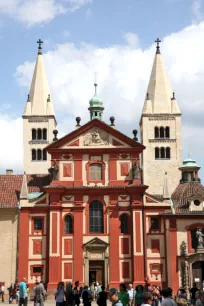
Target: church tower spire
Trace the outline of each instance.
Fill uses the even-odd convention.
[[[52,141],[53,135],[53,131],[56,127],[56,122],[53,104],[51,99],[49,86],[45,70],[43,59],[42,50],[42,46],[43,42],[40,38],[37,42],[38,46],[38,53],[32,80],[28,97],[25,109],[23,115],[23,123],[24,145],[24,170],[28,174],[41,174],[48,173],[48,169],[50,166],[50,162],[49,157],[44,149]]]
[[[163,178],[166,172],[168,172],[168,185],[170,194],[174,191],[179,181],[179,170],[182,160],[181,127],[181,113],[167,75],[161,55],[160,46],[161,41],[157,38],[156,42],[156,52],[150,77],[144,104],[140,123],[141,131],[141,138],[142,144],[147,147],[143,152],[142,160],[143,166],[144,183],[149,186],[148,192],[155,194],[163,194]]]

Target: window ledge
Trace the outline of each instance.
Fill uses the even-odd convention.
[[[31,160],[31,162],[47,162],[47,160]]]
[[[29,141],[29,144],[49,144],[49,141],[47,140],[42,140],[44,139],[40,140],[33,140]]]
[[[155,158],[155,160],[170,160],[172,158]]]

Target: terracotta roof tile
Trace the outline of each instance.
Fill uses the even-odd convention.
[[[19,199],[20,193],[23,177],[23,175],[0,175],[0,208],[6,207],[11,208],[17,207]],[[48,175],[27,175],[27,178],[28,192],[42,192],[43,190],[43,186],[49,185],[50,184],[50,180]]]
[[[178,186],[172,195],[172,198],[174,205],[175,208],[179,208],[188,209],[189,207],[189,201],[191,198],[198,197],[204,200],[204,186],[201,184],[197,182],[193,182],[189,183],[183,183],[178,185]]]

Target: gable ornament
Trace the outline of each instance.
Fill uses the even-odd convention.
[[[93,146],[108,145],[109,143],[108,139],[108,135],[103,134],[97,129],[94,130],[86,135],[84,141],[84,146]]]

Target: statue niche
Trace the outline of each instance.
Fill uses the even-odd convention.
[[[204,235],[202,231],[202,228],[198,227],[200,228],[197,228],[196,234],[197,250],[197,251],[203,249],[204,251],[204,237],[203,239]]]

